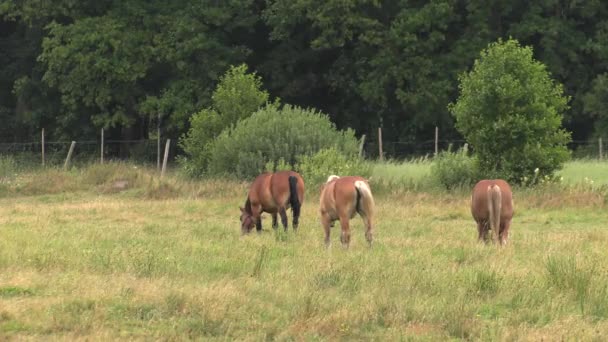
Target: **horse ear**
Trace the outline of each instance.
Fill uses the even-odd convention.
[[[243,214],[245,211],[246,210],[242,207],[239,207],[240,210]]]

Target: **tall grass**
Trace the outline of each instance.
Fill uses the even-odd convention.
[[[350,250],[340,248],[338,226],[332,232],[333,247],[325,250],[317,213],[317,198],[313,191],[305,200],[299,232],[272,232],[265,215],[265,232],[241,237],[237,214],[247,189],[246,183],[212,180],[189,182],[170,175],[161,182],[153,171],[121,164],[64,171],[49,170],[19,175],[20,185],[11,184],[0,200],[0,339],[182,340],[187,339],[220,340],[450,340],[604,340],[608,332],[608,274],[603,271],[608,261],[606,252],[608,215],[603,202],[596,202],[594,189],[555,191],[542,202],[533,191],[518,194],[510,244],[505,249],[477,244],[475,227],[468,210],[468,195],[459,192],[389,191],[376,194],[376,238],[374,248],[367,248],[361,219],[352,219],[353,238]],[[128,180],[132,186],[119,190],[106,190],[119,180]],[[163,195],[159,183],[172,190],[169,195]],[[555,198],[549,206],[545,200]]]

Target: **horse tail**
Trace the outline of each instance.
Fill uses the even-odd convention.
[[[371,220],[373,215],[374,207],[374,200],[369,185],[365,181],[357,180],[354,184],[355,188],[357,192],[356,207],[357,212],[364,217],[366,217]]]
[[[487,192],[488,198],[489,222],[492,233],[496,240],[496,241],[500,243],[499,238],[500,221],[502,200],[502,195],[500,187],[495,184],[487,187]]]
[[[331,175],[327,178],[326,183],[328,183],[336,179],[339,179],[340,177],[336,175]]]
[[[301,204],[299,198],[297,191],[298,178],[292,175],[290,175],[288,181],[289,179],[289,185],[290,193],[289,202],[293,212],[294,217],[299,217],[300,215]]]

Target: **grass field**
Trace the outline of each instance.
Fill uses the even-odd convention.
[[[124,165],[106,167],[96,166],[66,173],[52,170],[11,176],[0,182],[0,340],[11,339],[152,339],[251,340],[436,340],[459,339],[488,340],[608,340],[608,219],[606,187],[598,186],[607,175],[601,172],[592,186],[579,174],[605,168],[605,164],[566,165],[564,180],[577,185],[515,191],[516,210],[510,244],[502,249],[476,243],[476,231],[468,209],[468,193],[414,190],[386,191],[378,192],[375,247],[366,248],[361,219],[355,218],[350,251],[341,249],[337,229],[333,232],[331,249],[326,250],[317,216],[317,194],[310,190],[304,203],[300,232],[272,232],[266,216],[264,233],[239,236],[238,207],[245,200],[246,184],[221,181],[186,182],[172,176],[161,183],[147,171]],[[373,177],[382,179],[387,169],[399,178],[398,163],[376,169]],[[123,192],[113,187],[115,179],[127,179],[130,185]],[[417,184],[424,179],[401,176],[400,183]]]

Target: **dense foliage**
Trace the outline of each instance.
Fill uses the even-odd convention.
[[[447,189],[452,189],[462,187],[467,188],[481,179],[477,159],[469,155],[466,150],[462,150],[454,152],[450,150],[440,152],[433,160],[431,167],[431,175],[435,182]],[[489,178],[493,175],[485,175]]]
[[[353,175],[365,177],[371,177],[372,166],[356,155],[343,153],[334,147],[321,150],[313,155],[304,155],[300,157],[297,165],[297,169],[303,176],[309,186],[317,186],[323,184],[330,175],[346,176]]]
[[[231,67],[225,75],[221,77],[218,85],[212,96],[212,106],[194,114],[190,119],[190,128],[187,134],[181,138],[180,144],[187,156],[180,161],[189,175],[199,176],[207,170],[210,154],[214,140],[224,129],[228,128],[252,114],[268,101],[268,93],[262,90],[262,80],[254,74],[247,74],[247,68],[244,64],[237,67]]]
[[[521,182],[524,177],[530,178],[535,175],[535,170],[539,170],[541,176],[551,176],[569,157],[566,145],[570,140],[570,134],[561,128],[561,124],[568,100],[563,94],[562,87],[553,81],[543,64],[533,59],[532,49],[528,47],[521,47],[517,41],[511,39],[490,44],[481,54],[480,58],[476,60],[472,70],[461,77],[460,94],[457,101],[450,108],[456,119],[456,127],[472,146],[476,153],[481,173],[487,176],[496,176],[514,182]]]
[[[326,115],[311,109],[305,109],[288,105],[279,108],[273,104],[261,109],[248,118],[241,121],[233,128],[223,131],[214,143],[210,152],[209,171],[213,174],[233,174],[247,178],[252,178],[266,169],[269,162],[276,163],[282,160],[286,163],[295,168],[297,161],[302,156],[314,154],[323,149],[334,147],[347,156],[354,156],[358,151],[358,142],[352,130],[339,131]]]
[[[424,141],[432,137],[434,127],[439,126],[442,140],[459,137],[446,106],[457,98],[458,74],[469,69],[478,53],[497,38],[510,36],[533,48],[536,59],[543,63],[572,99],[564,123],[575,139],[583,139],[600,132],[606,121],[603,107],[608,59],[608,1],[488,1],[474,0],[392,1],[295,0],[163,1],[60,0],[49,2],[34,0],[0,0],[0,138],[4,141],[30,140],[38,137],[40,128],[45,127],[49,139],[92,139],[101,127],[106,127],[106,138],[144,138],[155,132],[159,114],[163,136],[175,139],[188,131],[191,115],[211,105],[211,96],[219,77],[232,65],[246,63],[262,77],[270,95],[300,106],[318,108],[329,115],[338,127],[351,127],[375,142],[377,126],[383,126],[384,141],[407,143]],[[393,148],[405,144],[385,144],[389,155]]]

